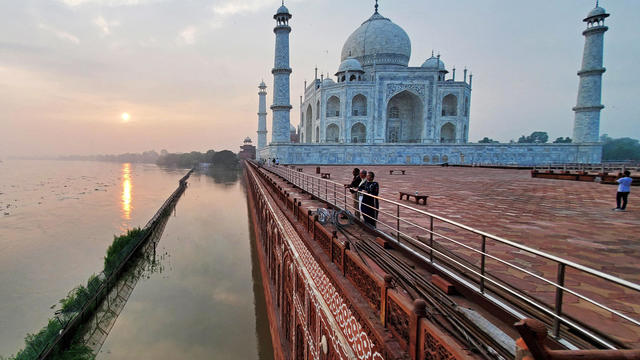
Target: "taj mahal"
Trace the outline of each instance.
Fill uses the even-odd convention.
[[[585,44],[577,104],[575,112],[573,144],[475,144],[468,141],[473,75],[466,70],[456,80],[456,68],[449,71],[440,57],[433,54],[419,66],[410,66],[412,44],[408,35],[401,27],[382,15],[376,2],[374,12],[347,39],[342,48],[340,65],[334,79],[322,76],[305,85],[300,104],[300,124],[298,128],[291,125],[289,42],[291,13],[283,3],[274,16],[276,23],[274,30],[276,39],[275,52],[271,142],[267,142],[266,84],[262,82],[259,87],[258,138],[258,158],[263,159],[279,159],[280,163],[299,164],[391,164],[424,165],[444,163],[457,164],[492,164],[537,165],[559,163],[597,163],[601,162],[602,146],[598,141],[601,104],[601,89],[604,33],[608,30],[603,21],[610,15],[598,5],[586,16]]]

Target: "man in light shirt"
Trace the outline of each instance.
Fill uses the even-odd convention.
[[[630,187],[633,180],[630,176],[630,172],[628,170],[624,172],[624,176],[618,179],[617,182],[619,185],[616,200],[617,207],[612,210],[617,211],[625,211],[627,204],[628,196],[630,192]],[[622,206],[620,205],[622,201]]]

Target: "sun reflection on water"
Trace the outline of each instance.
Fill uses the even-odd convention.
[[[121,198],[123,218],[127,220],[131,220],[131,203],[132,195],[131,170],[131,163],[126,163],[122,165],[122,198]]]

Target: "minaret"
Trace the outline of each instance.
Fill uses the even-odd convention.
[[[582,33],[585,37],[585,42],[582,65],[582,69],[577,73],[580,78],[577,101],[577,105],[573,109],[575,113],[573,140],[576,143],[594,143],[599,141],[599,134],[600,112],[604,107],[601,103],[601,93],[602,75],[606,70],[603,66],[603,52],[604,34],[608,29],[604,24],[604,20],[609,16],[604,9],[598,6],[598,2],[596,2],[596,6],[587,16],[583,21],[587,23],[587,29]]]
[[[287,23],[292,16],[284,5],[284,1],[282,5],[274,16],[277,23],[274,32],[276,36],[275,57],[275,63],[272,72],[274,76],[274,89],[273,104],[271,108],[273,112],[272,119],[272,143],[290,143],[290,111],[292,107],[290,103],[290,75],[292,71],[289,65],[289,35],[292,29]]]
[[[266,119],[267,115],[266,104],[266,89],[267,87],[263,80],[259,86],[259,101],[258,124],[258,132],[257,130],[258,137],[258,141],[257,143],[258,155],[260,150],[266,147],[267,143],[267,130]]]

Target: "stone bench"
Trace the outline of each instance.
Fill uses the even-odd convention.
[[[391,175],[395,175],[394,174],[399,172],[403,175],[405,175],[406,170],[398,169],[391,169],[393,170],[389,170],[389,174]]]
[[[400,195],[399,198],[402,201],[405,196],[408,202],[409,201],[411,196],[412,197],[416,198],[415,199],[416,204],[420,204],[420,201],[423,201],[423,205],[427,205],[427,203],[428,195],[412,193],[404,192],[399,192]]]
[[[331,178],[331,174],[329,173],[321,173],[321,178],[325,179],[329,179]]]

